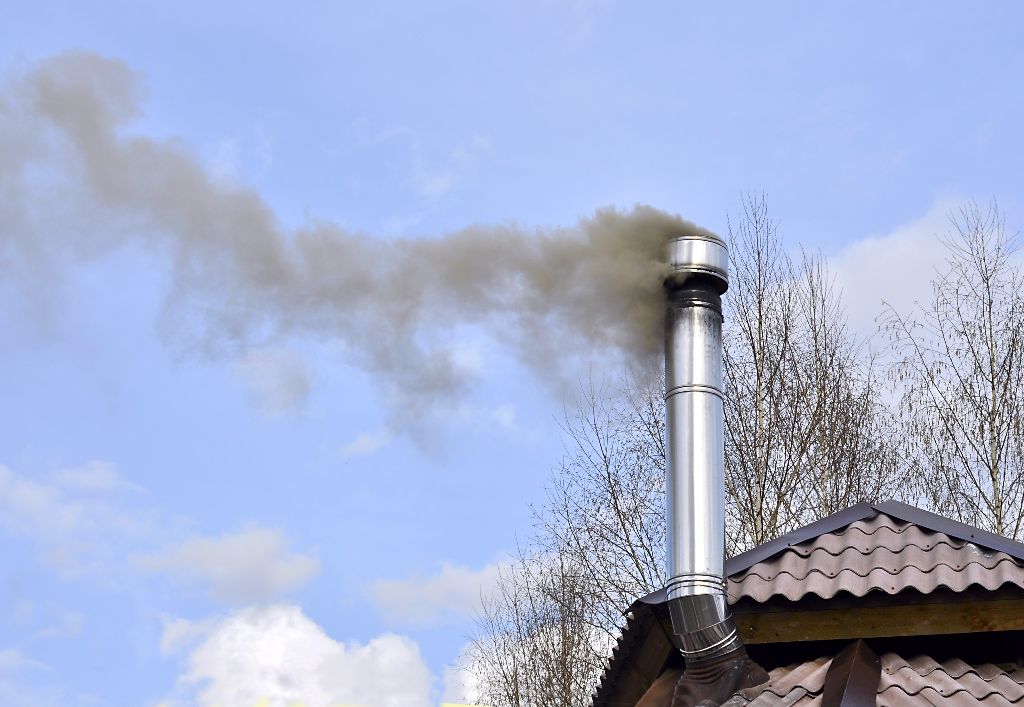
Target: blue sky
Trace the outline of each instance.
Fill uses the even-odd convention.
[[[252,188],[289,229],[327,221],[376,238],[435,236],[469,224],[571,225],[600,207],[648,203],[721,231],[746,192],[765,193],[789,244],[816,248],[831,256],[855,326],[867,333],[882,296],[905,305],[924,292],[947,209],[964,198],[998,198],[1011,227],[1022,222],[1023,11],[1017,3],[628,3],[605,0],[413,3],[60,3],[41,0],[8,8],[0,32],[4,93],[47,58],[78,48],[122,62],[143,77],[142,111],[126,133],[165,140],[196,160],[216,183]],[[234,346],[228,337],[186,337],[167,296],[173,285],[168,259],[136,239],[107,252],[25,271],[10,267],[13,243],[49,237],[9,219],[0,230],[0,553],[0,702],[17,705],[255,704],[270,674],[294,674],[310,705],[329,694],[384,707],[437,704],[445,691],[445,669],[463,649],[474,597],[529,528],[529,509],[562,453],[557,422],[565,403],[559,388],[537,378],[484,329],[468,325],[450,329],[448,343],[476,382],[466,393],[407,426],[396,422],[381,386],[329,335],[294,334]],[[32,209],[77,215],[54,242],[80,254],[102,239],[111,222],[34,192]],[[342,685],[316,685],[300,655],[320,656]],[[0,122],[0,170],[19,144],[10,122]],[[387,655],[410,677],[400,687],[375,659]],[[291,647],[275,664],[272,645]]]

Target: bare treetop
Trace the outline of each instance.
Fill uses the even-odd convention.
[[[921,497],[926,503],[963,521],[1018,540],[1024,530],[1024,446],[1021,435],[1024,424],[1024,281],[1016,255],[1018,240],[1006,231],[1003,217],[994,202],[984,209],[972,202],[951,215],[953,231],[939,241],[948,251],[945,270],[933,280],[931,301],[903,314],[888,306],[884,323],[896,360],[892,370],[903,387],[900,409],[908,438],[913,444],[912,462],[917,466]]]

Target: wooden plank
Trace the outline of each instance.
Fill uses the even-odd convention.
[[[754,607],[735,613],[735,620],[741,636],[746,643],[756,644],[839,639],[934,635],[1012,630],[1024,630],[1024,598],[942,602],[900,603],[886,605],[804,609],[759,611]]]

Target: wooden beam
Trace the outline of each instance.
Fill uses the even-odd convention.
[[[887,597],[888,603],[864,606],[845,600],[842,606],[804,606],[797,604],[789,608],[748,606],[734,608],[734,617],[742,639],[749,644],[774,643],[842,639],[936,635],[1013,630],[1024,630],[1024,597],[1004,598],[966,597],[959,595],[947,601],[937,601],[930,597],[926,600],[897,602],[897,597]]]

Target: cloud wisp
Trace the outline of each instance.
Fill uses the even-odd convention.
[[[136,556],[135,563],[141,569],[207,587],[211,596],[219,600],[236,604],[261,603],[276,599],[303,586],[320,572],[319,560],[312,556],[289,551],[286,540],[280,531],[266,528],[251,528],[216,538],[195,537],[176,546],[154,554]]]
[[[59,289],[60,269],[128,246],[147,251],[167,265],[172,276],[163,328],[174,338],[212,351],[241,348],[294,333],[337,340],[351,362],[374,375],[393,410],[412,420],[435,400],[457,397],[469,383],[448,340],[458,326],[482,326],[539,376],[555,379],[575,358],[605,353],[639,358],[657,352],[662,315],[663,246],[667,238],[701,230],[677,216],[640,205],[628,211],[601,209],[570,228],[532,229],[511,224],[475,226],[429,238],[382,239],[319,221],[294,229],[284,228],[261,195],[218,178],[182,141],[153,139],[129,133],[132,119],[141,112],[142,80],[125,64],[84,51],[58,55],[9,78],[0,93],[0,217],[0,275],[19,275],[6,284],[29,291],[32,302]]]
[[[343,458],[349,458],[366,457],[372,455],[389,444],[393,437],[393,433],[387,429],[375,432],[365,432],[358,435],[348,443],[344,445],[341,451]]]
[[[79,467],[63,469],[54,473],[52,477],[57,486],[65,489],[85,493],[96,493],[100,494],[124,491],[141,492],[141,487],[122,478],[114,464],[99,460],[93,460]]]
[[[392,624],[411,625],[433,625],[455,621],[463,621],[479,610],[481,598],[494,590],[502,571],[502,563],[491,563],[479,569],[444,562],[437,574],[426,576],[415,575],[401,580],[379,580],[370,585],[368,593],[381,614]]]
[[[236,605],[274,601],[302,587],[319,573],[320,563],[316,556],[293,551],[281,530],[256,526],[214,537],[196,535],[189,520],[132,502],[145,490],[123,479],[112,464],[95,461],[83,466],[52,473],[40,480],[0,465],[0,531],[38,548],[42,564],[67,579],[88,579],[102,586],[123,586],[141,575],[159,575],[202,587],[213,599]],[[62,630],[76,631],[73,616]],[[25,605],[26,620],[31,618],[31,605]]]
[[[0,530],[11,536],[22,538],[39,549],[43,563],[66,578],[91,575],[101,580],[109,575],[112,562],[126,538],[144,542],[152,539],[155,526],[143,512],[125,507],[119,497],[124,491],[139,492],[139,487],[122,478],[114,465],[100,461],[93,461],[83,466],[54,472],[45,478],[37,478],[0,465]],[[177,519],[167,518],[162,526],[171,527]]]
[[[33,669],[47,669],[46,665],[28,657],[18,649],[4,649],[0,651],[0,674],[8,672],[12,672]]]

